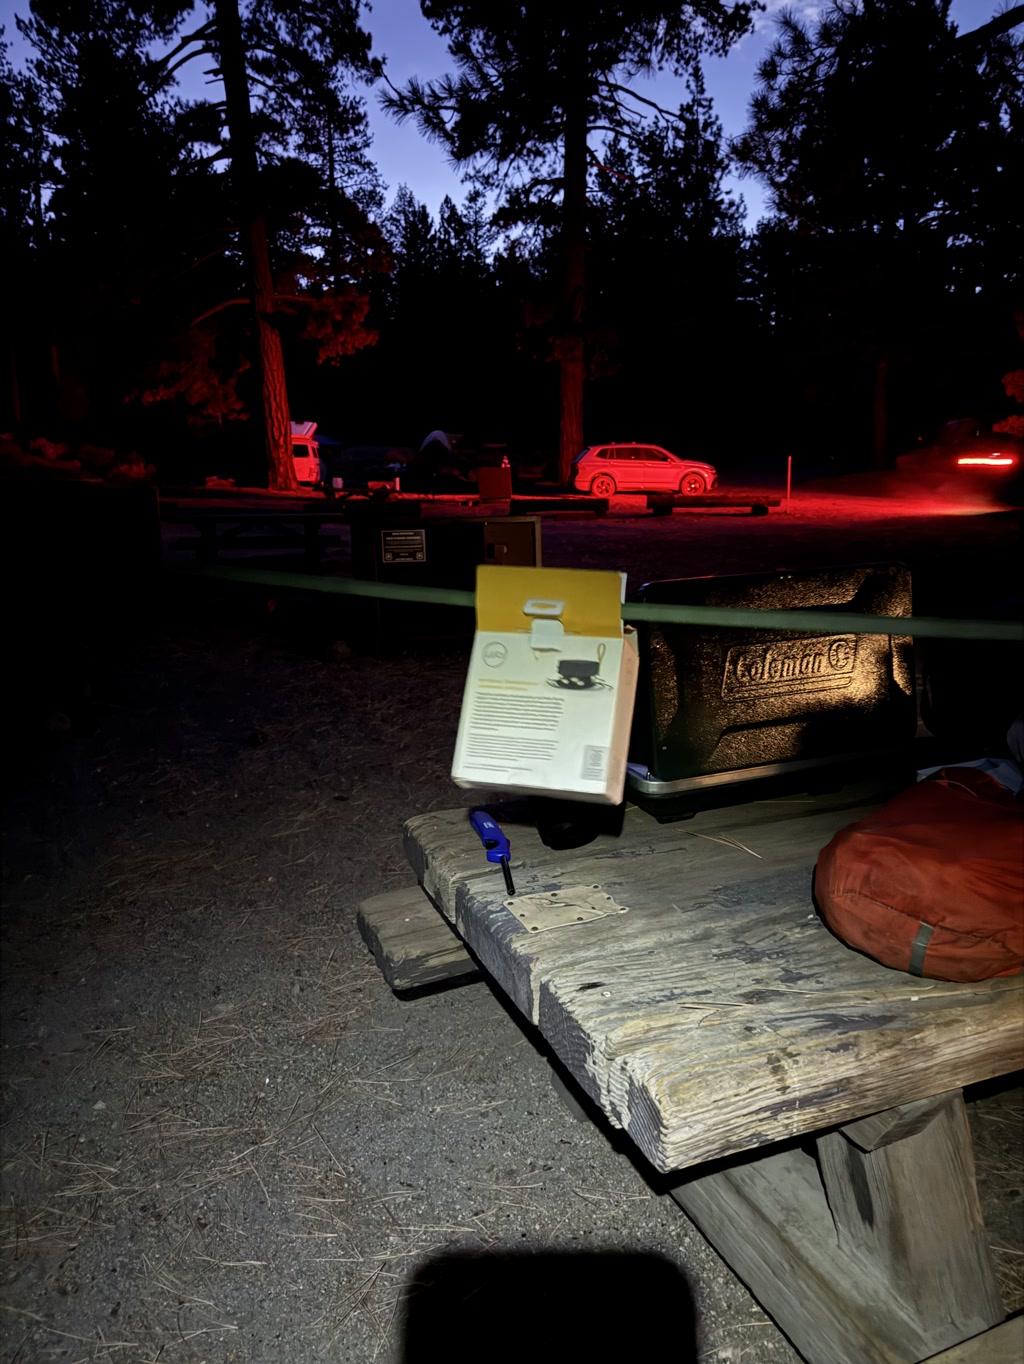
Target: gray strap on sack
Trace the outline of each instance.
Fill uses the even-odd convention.
[[[927,949],[934,932],[934,927],[922,921],[912,945],[908,970],[910,974],[920,977],[923,973],[923,968]]]

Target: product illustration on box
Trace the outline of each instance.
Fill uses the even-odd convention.
[[[558,660],[558,676],[548,679],[549,685],[571,691],[586,691],[592,689],[612,690],[612,685],[600,676],[601,667],[606,651],[606,647],[602,642],[597,648],[595,661],[576,659]]]

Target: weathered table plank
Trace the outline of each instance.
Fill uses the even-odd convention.
[[[457,980],[478,978],[478,967],[458,937],[439,914],[418,885],[376,895],[362,902],[357,913],[357,927],[375,959],[387,984],[396,992],[412,991]]]
[[[583,1087],[658,1169],[667,1172],[834,1125],[1015,1069],[1024,1053],[1024,981],[1012,978],[965,986],[918,980],[876,964],[835,940],[813,912],[810,880],[815,857],[834,832],[879,803],[863,788],[815,800],[771,801],[703,815],[688,823],[661,825],[638,810],[628,810],[623,833],[565,853],[546,849],[531,828],[508,824],[517,890],[524,894],[570,886],[600,886],[629,912],[532,934],[505,907],[502,877],[484,861],[464,810],[423,815],[406,825],[406,851],[418,878],[482,964],[540,1031]]]
[[[1024,1317],[1015,1317],[974,1338],[930,1358],[925,1364],[1019,1364],[1024,1357]]]

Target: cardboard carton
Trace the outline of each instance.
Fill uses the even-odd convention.
[[[638,666],[635,632],[622,626],[623,576],[616,572],[485,566],[478,568],[476,597],[477,625],[463,700],[452,774],[456,784],[610,804],[622,801]]]

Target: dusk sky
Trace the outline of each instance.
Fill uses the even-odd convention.
[[[367,103],[374,141],[371,153],[387,183],[389,203],[399,185],[404,184],[435,213],[445,193],[460,203],[465,193],[459,173],[449,166],[440,148],[426,141],[411,122],[399,126],[379,109],[375,92],[367,91]],[[445,44],[423,17],[415,0],[374,0],[372,9],[362,20],[373,35],[375,54],[386,56],[388,77],[399,86],[412,76],[433,79],[452,67]],[[707,59],[706,79],[727,136],[739,133],[745,125],[748,102],[754,88],[756,68],[773,38],[773,16],[788,5],[782,0],[767,0],[767,12],[759,16],[756,31],[743,39],[725,59]],[[1001,8],[998,0],[952,0],[951,17],[962,30],[971,29],[986,21]],[[27,0],[0,0],[0,18],[16,64],[27,51],[15,28],[14,15],[28,12]],[[640,92],[668,107],[675,107],[683,96],[680,84],[668,75],[638,84]],[[730,181],[745,200],[751,227],[765,204],[760,185],[753,179]],[[213,87],[204,84],[199,62],[186,66],[180,74],[187,95],[210,94]],[[789,7],[805,18],[812,18],[825,7],[819,0],[790,0]]]

